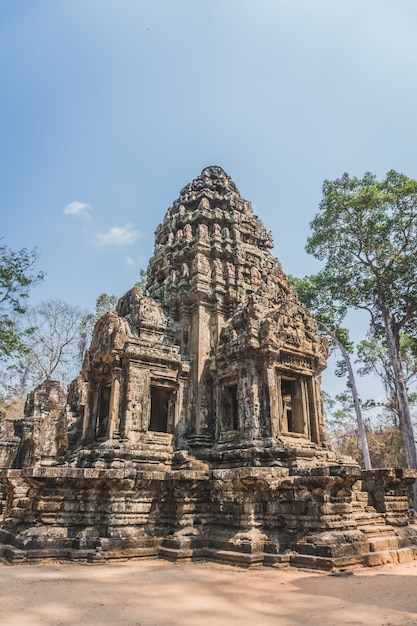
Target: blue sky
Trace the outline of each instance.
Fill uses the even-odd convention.
[[[310,222],[318,210],[323,180],[337,178],[345,171],[358,176],[369,170],[381,177],[392,167],[416,179],[417,112],[417,2],[411,0],[47,0],[0,0],[0,184],[1,236],[12,249],[37,246],[40,253],[39,269],[46,271],[46,280],[32,292],[32,303],[54,297],[92,310],[97,296],[104,292],[120,296],[133,285],[153,252],[154,231],[182,187],[209,165],[222,166],[274,236],[275,251],[286,272],[304,276],[320,267],[304,250]]]

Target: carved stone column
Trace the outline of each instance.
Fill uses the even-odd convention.
[[[87,396],[87,401],[85,406],[84,413],[82,435],[82,444],[93,442],[95,436],[96,422],[97,410],[98,396],[98,392],[95,386],[90,386]]]
[[[269,395],[269,411],[271,423],[271,434],[274,439],[279,435],[279,421],[280,417],[279,402],[277,387],[277,381],[276,372],[274,367],[270,366],[266,368],[266,381],[268,389]]]
[[[121,377],[121,367],[115,367],[112,372],[112,386],[110,399],[109,416],[109,422],[108,439],[116,439],[120,437],[119,425],[120,421],[119,410],[120,397]]]

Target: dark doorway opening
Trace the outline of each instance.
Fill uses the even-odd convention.
[[[111,386],[107,386],[101,385],[99,393],[98,409],[97,422],[96,432],[98,438],[103,438],[107,436],[108,428],[109,416],[110,408]]]
[[[149,429],[151,431],[168,433],[168,426],[169,404],[171,394],[171,390],[159,387],[151,387],[151,413]]]
[[[237,391],[237,385],[233,385],[225,388],[223,398],[222,423],[222,430],[225,431],[238,430],[239,428],[238,406]]]

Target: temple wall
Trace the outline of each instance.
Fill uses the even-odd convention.
[[[279,565],[291,563],[327,569],[361,564],[386,558],[407,560],[416,557],[416,531],[408,525],[405,514],[407,485],[415,478],[415,472],[405,470],[388,475],[384,470],[360,473],[338,467],[291,476],[284,468],[242,468],[219,470],[138,471],[67,468],[46,468],[0,471],[0,478],[7,488],[8,499],[0,536],[0,541],[9,544],[7,557],[12,560],[53,557],[97,560],[137,556],[159,556],[172,559],[197,557],[244,565],[260,564]],[[375,497],[384,511],[374,511]],[[373,518],[373,533],[369,531],[369,517]],[[361,479],[371,490],[362,489]]]

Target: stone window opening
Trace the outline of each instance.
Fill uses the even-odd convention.
[[[149,431],[168,433],[169,431],[169,413],[170,401],[173,390],[157,386],[151,386],[151,405],[150,416]]]
[[[303,382],[300,378],[286,377],[281,377],[280,388],[281,391],[282,431],[288,433],[307,434],[307,429],[309,414],[304,391]]]
[[[99,391],[97,412],[96,429],[96,435],[98,439],[104,438],[107,436],[109,419],[110,407],[111,389],[111,385],[100,385]]]
[[[227,431],[238,430],[239,428],[238,400],[237,395],[237,385],[230,385],[224,389],[223,402],[223,409],[222,430]]]

